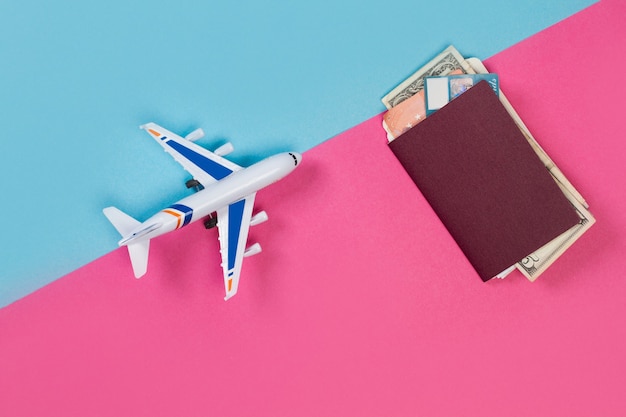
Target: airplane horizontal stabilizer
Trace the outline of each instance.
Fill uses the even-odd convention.
[[[103,208],[103,212],[107,218],[120,234],[123,238],[129,234],[141,224],[140,222],[123,212],[115,207],[111,207]]]

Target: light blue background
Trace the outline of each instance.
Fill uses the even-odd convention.
[[[101,213],[102,208],[113,204],[141,220],[187,193],[183,183],[187,176],[138,126],[151,120],[183,135],[200,126],[208,135],[201,143],[213,147],[229,140],[237,147],[232,159],[246,165],[277,151],[294,150],[302,152],[384,110],[379,98],[448,44],[454,44],[464,55],[486,58],[593,3],[588,0],[557,1],[533,0],[420,2],[416,0],[283,2],[120,1],[63,2],[3,0],[0,4],[0,112],[2,200],[0,214],[3,224],[0,258],[0,307],[13,301],[116,248],[119,237]],[[529,72],[542,70],[529,63]]]

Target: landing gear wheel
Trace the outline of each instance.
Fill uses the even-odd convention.
[[[200,183],[200,182],[195,179],[189,179],[191,180],[187,180],[185,184],[188,189],[195,188],[199,188],[201,184]]]
[[[215,214],[211,214],[206,219],[205,218],[204,225],[206,229],[210,229],[216,226],[217,224],[217,217]]]

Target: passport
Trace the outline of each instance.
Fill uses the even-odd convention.
[[[489,280],[563,233],[578,223],[579,218],[574,209],[487,82],[482,81],[388,144],[390,148],[442,222],[483,281]]]

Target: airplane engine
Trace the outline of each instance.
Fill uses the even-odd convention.
[[[199,128],[186,135],[184,138],[189,141],[193,142],[205,136],[204,131],[200,128]]]
[[[246,257],[252,256],[257,254],[261,252],[262,251],[261,246],[259,243],[255,243],[246,249],[243,256]]]
[[[231,142],[227,142],[227,143],[217,148],[214,152],[216,155],[220,156],[224,156],[229,154],[233,152],[234,151],[234,147]]]
[[[268,220],[268,216],[266,212],[262,211],[256,214],[251,218],[250,225],[253,226],[260,224]]]

